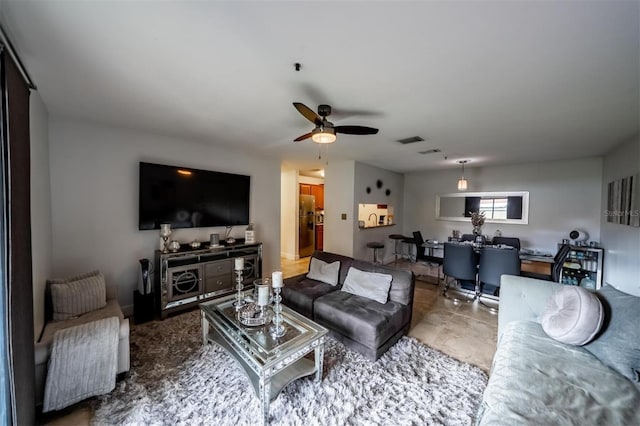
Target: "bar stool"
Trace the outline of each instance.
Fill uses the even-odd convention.
[[[404,251],[404,247],[408,246],[408,249],[406,255],[402,256],[408,259],[412,262],[416,262],[416,258],[413,253],[413,249],[415,246],[415,240],[412,238],[407,237],[402,240],[403,248],[403,253]]]
[[[373,248],[373,263],[380,263],[377,258],[377,251],[378,249],[382,249],[384,248],[384,244],[379,242],[370,242],[365,245],[369,248]]]
[[[394,240],[394,251],[393,253],[395,257],[395,262],[396,264],[398,260],[398,256],[403,254],[402,247],[402,242],[406,237],[402,235],[398,234],[392,234],[388,237],[393,240]]]

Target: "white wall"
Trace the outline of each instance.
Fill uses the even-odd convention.
[[[601,239],[602,245],[605,250],[604,261],[604,282],[610,284],[619,289],[628,293],[640,296],[640,228],[606,222],[607,196],[607,184],[614,180],[630,176],[640,172],[640,138],[637,137],[611,151],[604,159],[602,187],[601,222]]]
[[[281,256],[289,260],[297,259],[298,248],[297,244],[298,226],[297,228],[298,218],[298,195],[299,191],[298,186],[298,173],[296,169],[289,166],[283,165],[281,171]]]
[[[354,228],[357,224],[357,211],[354,212],[354,189],[355,161],[330,161],[325,170],[325,205],[323,250],[348,256],[353,256],[354,239]],[[346,220],[342,219],[341,214],[346,214]]]
[[[120,302],[125,306],[130,305],[137,285],[140,258],[152,258],[159,244],[159,231],[138,231],[138,161],[156,162],[226,172],[251,175],[251,220],[255,225],[257,240],[264,242],[263,274],[268,274],[279,268],[280,240],[280,162],[275,159],[221,147],[203,142],[187,141],[175,138],[119,128],[96,125],[52,116],[50,123],[51,190],[53,235],[53,271],[58,277],[95,269],[102,270],[107,279],[118,284]],[[195,240],[208,241],[210,232],[217,232],[224,236],[224,228],[177,229],[171,238],[183,242]],[[244,237],[244,227],[235,227],[231,236]]]
[[[370,242],[382,242],[385,246],[384,250],[378,250],[378,256],[382,255],[385,263],[393,260],[394,242],[388,238],[390,234],[397,234],[402,233],[404,175],[361,163],[355,162],[353,209],[352,216],[356,219],[352,222],[353,242],[353,257],[372,261],[373,257],[372,249],[365,246]],[[360,204],[386,204],[393,209],[394,219],[394,225],[390,226],[362,229],[358,227],[357,221]],[[378,189],[376,184],[379,179],[383,185]],[[390,195],[386,196],[386,190],[390,190]],[[370,194],[365,190],[370,187]]]
[[[468,191],[530,191],[529,225],[487,223],[483,227],[483,233],[491,237],[498,228],[504,236],[520,237],[523,247],[555,253],[559,242],[573,229],[581,229],[587,231],[591,240],[600,241],[600,216],[602,184],[602,157],[573,160],[479,168],[470,167],[465,169],[465,176],[469,182]],[[405,175],[404,210],[404,234],[420,229],[425,239],[432,238],[445,241],[455,228],[463,233],[472,233],[471,222],[440,221],[435,219],[435,202],[436,194],[457,192],[456,184],[460,176],[460,169],[442,171],[414,172]]]
[[[32,255],[33,303],[34,338],[38,339],[44,325],[44,296],[46,279],[51,277],[52,253],[51,191],[50,182],[49,156],[48,113],[38,93],[33,91],[30,96],[30,138],[31,162],[30,166],[31,190],[31,233]]]

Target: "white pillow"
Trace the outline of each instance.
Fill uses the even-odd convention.
[[[583,288],[575,286],[564,286],[550,298],[546,308],[541,317],[541,324],[544,331],[552,338],[565,344],[578,345],[583,345],[592,340],[599,331],[603,323],[604,313],[602,304],[596,295]]]
[[[309,271],[307,275],[307,278],[319,281],[335,286],[338,284],[339,277],[340,261],[335,261],[331,263],[328,263],[314,257],[312,257],[310,262]]]
[[[59,321],[77,317],[83,314],[106,306],[106,287],[104,277],[99,271],[93,271],[92,272],[67,279],[55,279],[49,280],[53,310],[53,321]]]
[[[387,304],[389,292],[391,286],[392,276],[393,275],[362,271],[350,266],[342,291],[374,300],[382,304]]]

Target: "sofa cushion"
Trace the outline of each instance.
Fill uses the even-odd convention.
[[[358,268],[350,267],[347,276],[343,285],[342,291],[371,299],[385,305],[388,299],[392,276],[388,274],[360,271]]]
[[[640,388],[640,329],[638,322],[640,315],[640,298],[620,291],[609,285],[606,285],[595,293],[601,298],[605,312],[605,318],[601,333],[590,344],[583,346],[607,365],[634,382]]]
[[[340,261],[336,261],[328,263],[316,258],[312,257],[309,266],[309,271],[307,275],[307,278],[315,280],[335,286],[339,283],[339,279]]]
[[[314,307],[314,321],[350,339],[370,348],[378,348],[409,322],[411,313],[409,308],[399,303],[392,301],[382,304],[367,298],[340,291],[336,291],[325,295],[316,299]]]
[[[353,260],[350,266],[353,266],[361,271],[370,272],[374,272],[384,274],[388,274],[392,276],[391,286],[389,292],[389,300],[409,306],[413,303],[414,284],[415,278],[411,270],[405,269],[394,268],[360,260]]]
[[[604,311],[601,303],[596,295],[585,289],[575,286],[564,286],[550,298],[547,306],[541,317],[541,324],[543,329],[551,338],[567,344],[576,345],[583,345],[592,340],[599,331],[602,325],[604,317]]]
[[[332,263],[336,261],[340,261],[339,276],[339,286],[341,286],[345,279],[349,268],[353,262],[353,258],[333,253],[321,251],[315,251],[312,256],[312,258],[316,258],[321,260],[327,263]]]
[[[512,321],[506,325],[495,355],[489,381],[484,393],[477,421],[477,425],[572,425],[576,424],[621,425],[640,424],[640,395],[631,382],[602,363],[582,346],[570,346],[549,338],[538,323],[531,321]]]
[[[337,287],[308,278],[304,275],[299,275],[284,280],[284,286],[281,294],[285,305],[293,309],[306,317],[313,319],[314,306],[314,302],[317,298],[326,294],[337,290]]]
[[[96,270],[88,273],[65,279],[53,279],[48,281],[48,285],[51,293],[53,312],[53,321],[59,321],[74,318],[91,311],[102,308],[106,305],[106,292],[104,276]]]

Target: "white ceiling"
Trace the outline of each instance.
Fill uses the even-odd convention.
[[[290,104],[299,100],[314,109],[322,102],[347,112],[330,116],[335,125],[356,124],[380,128],[379,134],[371,136],[338,135],[338,141],[329,147],[328,159],[352,159],[399,172],[456,166],[456,160],[471,159],[469,167],[600,155],[639,132],[639,2],[626,2],[449,2],[441,1],[419,2],[154,2],[4,1],[0,1],[0,21],[17,49],[50,113],[264,152],[304,168],[318,168],[318,146],[309,140],[294,144],[291,140],[313,128]],[[404,146],[394,141],[418,134],[426,141]],[[444,155],[419,155],[418,151],[439,148]],[[300,73],[293,70],[295,61],[303,64]]]

